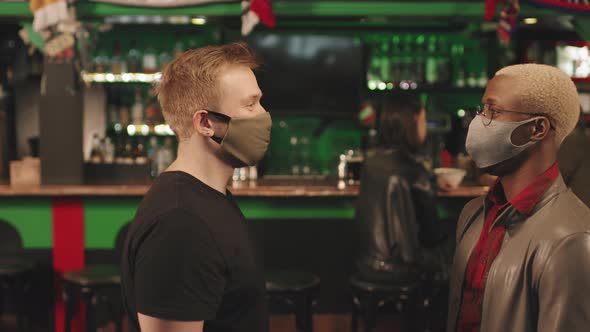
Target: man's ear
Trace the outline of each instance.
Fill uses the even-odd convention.
[[[201,135],[209,137],[213,136],[214,132],[213,125],[209,118],[207,111],[203,110],[198,110],[200,111],[195,112],[192,119],[193,129],[195,131]]]
[[[531,139],[533,141],[540,141],[544,139],[548,134],[551,129],[551,124],[548,118],[546,117],[538,117],[533,123]]]

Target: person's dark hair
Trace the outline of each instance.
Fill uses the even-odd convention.
[[[379,141],[381,146],[387,149],[392,148],[398,148],[410,152],[415,152],[420,146],[416,117],[421,111],[423,106],[418,95],[408,93],[406,94],[393,94],[387,95],[384,99],[379,121]]]

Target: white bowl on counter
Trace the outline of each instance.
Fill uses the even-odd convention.
[[[436,176],[439,188],[444,189],[454,189],[458,188],[461,183],[466,175],[466,171],[462,169],[458,168],[435,168],[434,172]]]

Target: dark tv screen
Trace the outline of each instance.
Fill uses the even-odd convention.
[[[342,36],[265,33],[256,33],[245,39],[262,60],[263,64],[257,72],[257,77],[264,96],[262,100],[263,104],[269,111],[324,112],[352,112],[358,110],[359,96],[363,74],[362,45],[352,37]]]

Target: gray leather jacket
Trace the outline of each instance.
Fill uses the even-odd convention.
[[[528,218],[509,206],[494,223],[505,223],[507,227],[501,250],[491,266],[486,282],[480,332],[532,331],[557,332],[590,331],[590,210],[565,185],[560,175],[545,194]],[[484,210],[488,202],[483,198],[477,198],[466,205],[460,216],[457,228],[457,246],[450,281],[450,299],[447,331],[456,331],[463,283],[468,260],[479,238],[484,222]]]

